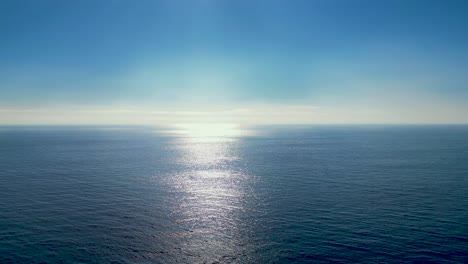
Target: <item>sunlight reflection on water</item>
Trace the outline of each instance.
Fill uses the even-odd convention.
[[[174,134],[179,158],[176,162],[181,169],[178,173],[169,176],[168,183],[173,190],[178,193],[179,200],[176,202],[173,210],[178,223],[189,230],[190,234],[186,236],[185,250],[202,253],[210,259],[239,254],[238,250],[240,244],[246,244],[240,238],[239,232],[240,216],[244,210],[244,199],[246,187],[249,176],[235,163],[240,161],[239,152],[240,137],[244,131],[234,125],[228,124],[214,125],[190,124],[188,125],[177,125],[179,131]]]

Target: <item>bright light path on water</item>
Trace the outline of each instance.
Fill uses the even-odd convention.
[[[244,169],[242,159],[242,146],[240,137],[245,135],[241,125],[233,123],[181,123],[173,126],[168,133],[175,135],[173,147],[176,153],[172,162],[180,169],[166,176],[167,184],[176,196],[172,203],[171,211],[176,218],[179,225],[191,231],[190,235],[185,242],[185,247],[188,251],[209,253],[214,252],[223,252],[223,254],[237,254],[238,250],[235,245],[249,243],[244,241],[239,234],[243,224],[241,215],[246,211],[245,204],[253,199],[246,197],[250,195],[248,187],[251,179]],[[232,235],[230,239],[225,239],[227,233]]]

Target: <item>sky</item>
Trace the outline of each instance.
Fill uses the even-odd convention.
[[[87,0],[73,1],[51,0],[1,0],[0,5],[0,124],[163,124],[201,122],[252,124],[383,124],[387,123],[420,124],[468,123],[468,1],[462,0],[175,0]]]

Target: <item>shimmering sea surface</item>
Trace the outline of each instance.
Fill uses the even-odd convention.
[[[468,126],[284,126],[255,128],[245,134],[232,127],[223,127],[211,135],[209,129],[190,128],[180,134],[147,127],[0,127],[0,263],[330,263],[468,263]]]

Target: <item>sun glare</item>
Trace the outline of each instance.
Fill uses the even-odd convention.
[[[190,137],[198,138],[217,137],[234,137],[241,136],[243,133],[242,129],[237,124],[225,123],[185,123],[181,124],[175,124],[176,132],[178,133],[186,135]]]

